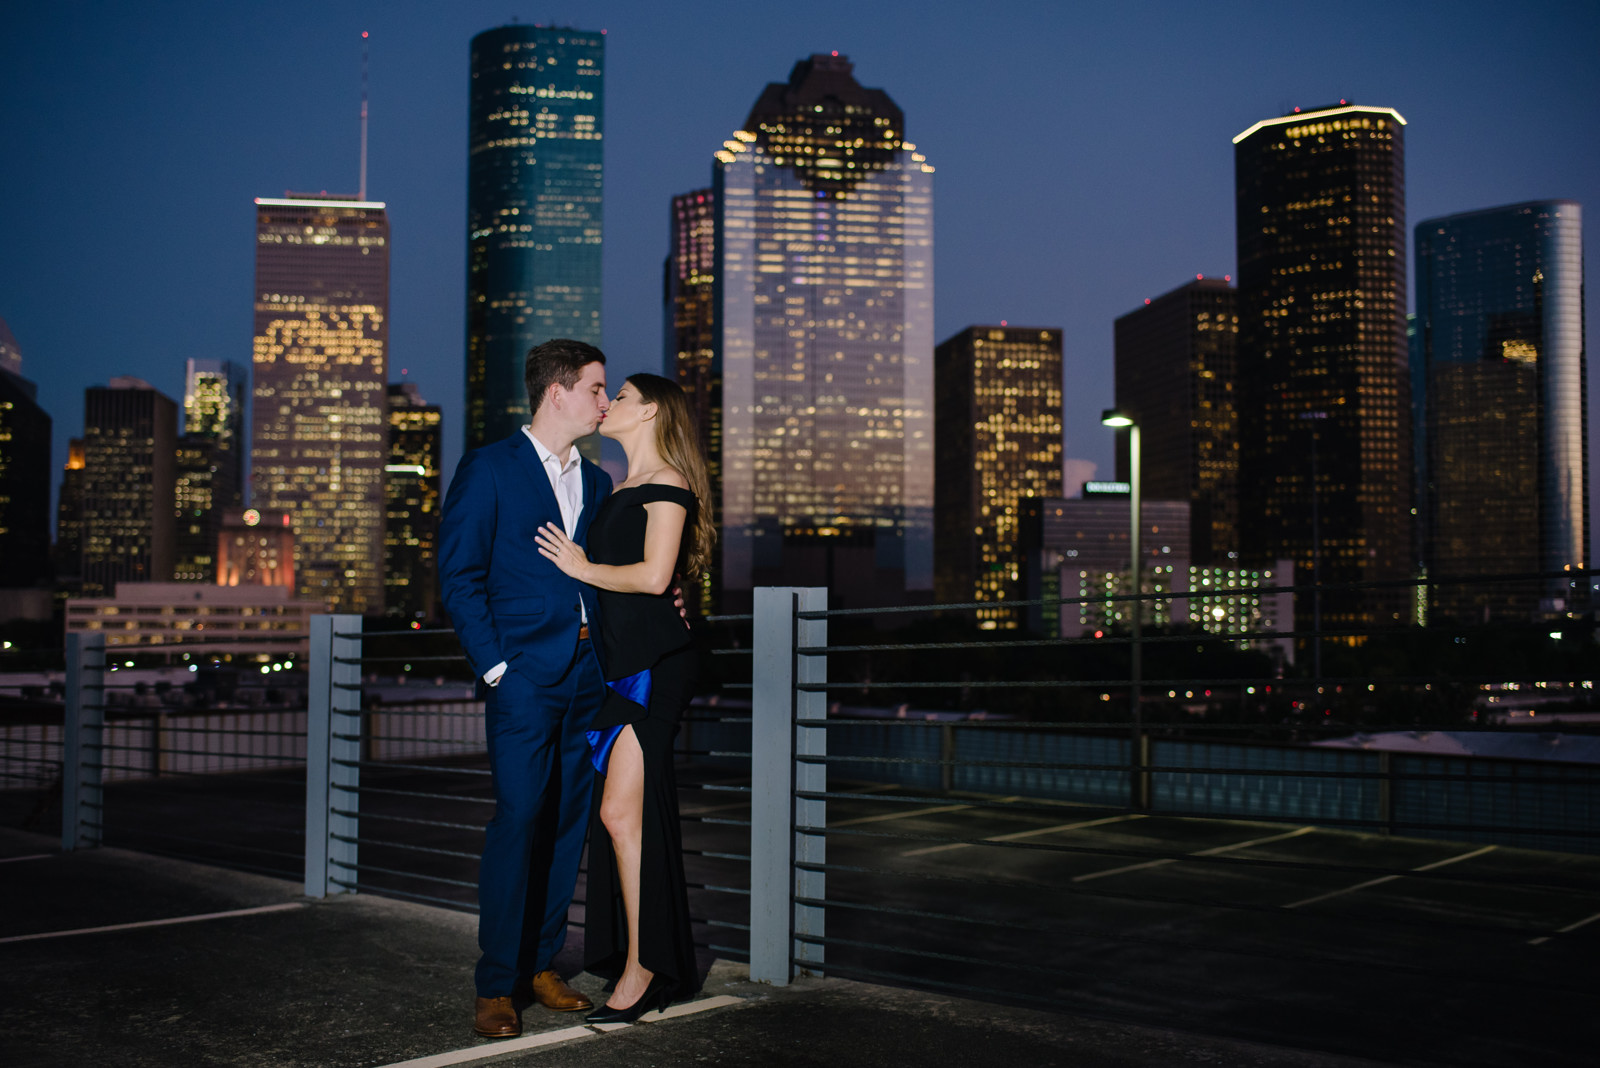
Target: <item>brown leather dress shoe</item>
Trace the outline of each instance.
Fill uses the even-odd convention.
[[[474,1030],[479,1035],[490,1038],[507,1038],[520,1036],[522,1027],[510,996],[489,998],[476,997]]]
[[[587,1011],[593,1008],[591,1000],[585,995],[570,986],[553,970],[545,970],[534,975],[530,981],[533,998],[537,1003],[551,1010],[561,1012]]]

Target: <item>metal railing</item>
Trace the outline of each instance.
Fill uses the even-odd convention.
[[[771,791],[753,800],[751,975],[778,983],[797,971],[818,971],[965,990],[938,977],[951,966],[1007,969],[1061,989],[1074,982],[1073,970],[1029,963],[1041,939],[1248,955],[1264,951],[1223,940],[1209,946],[1038,919],[1045,901],[1066,898],[1263,914],[1314,927],[1327,919],[1301,907],[1322,897],[1268,907],[1211,893],[1166,895],[1114,890],[1106,877],[1173,867],[1362,881],[1362,887],[1402,879],[1467,888],[1506,888],[1570,896],[1575,915],[1596,902],[1600,884],[1561,871],[1482,873],[1454,864],[1502,846],[1600,853],[1600,765],[1481,756],[1373,751],[1314,744],[1353,728],[1325,717],[1255,715],[1257,690],[1275,689],[1275,704],[1296,710],[1311,698],[1387,689],[1420,697],[1460,677],[1339,677],[1107,678],[1073,671],[1045,677],[962,678],[954,660],[963,652],[1113,647],[1142,641],[1134,634],[1081,638],[906,642],[871,638],[829,642],[828,625],[907,613],[968,611],[992,605],[968,604],[828,611],[825,589],[762,589],[755,593],[753,778]],[[1077,722],[1008,721],[1004,716],[848,719],[830,694],[879,691],[1013,692],[1090,690],[1103,708],[1121,694],[1126,718],[1081,716]],[[1301,839],[1318,828],[1489,844],[1438,864],[1395,866],[1330,857],[1260,855],[1276,843]],[[1211,821],[1249,821],[1236,844],[1203,849],[1072,838],[1094,827],[1164,817]],[[1044,824],[1009,833],[931,831],[905,818],[958,810]],[[987,916],[984,894],[1017,891],[1017,868],[1061,872],[1038,905]],[[1237,698],[1231,723],[1148,712],[1168,689],[1207,695],[1209,712]],[[993,859],[994,871],[945,870],[922,859],[971,849]],[[943,676],[883,667],[888,654],[941,656]],[[1538,679],[1569,686],[1571,699],[1592,708],[1592,679],[1581,672]],[[1241,635],[1146,635],[1144,643],[1233,644]],[[998,957],[959,951],[975,928],[989,946],[1011,944],[1016,955]],[[1515,925],[1480,922],[1453,925],[1500,938]],[[850,670],[851,657],[875,657],[869,682]],[[829,802],[872,814],[830,820]],[[930,924],[965,932],[944,941],[926,936]],[[779,884],[791,888],[787,909],[773,904]],[[1021,994],[1044,1003],[1063,1004],[1062,996]],[[1398,921],[1381,916],[1367,921],[1379,931]],[[856,783],[829,788],[828,771]],[[787,799],[771,784],[792,783]],[[1534,944],[1553,933],[1534,927]],[[1110,867],[1081,871],[1087,860]],[[1403,926],[1434,922],[1409,916]]]
[[[257,702],[235,706],[164,707],[154,702],[146,682],[119,682],[100,633],[67,635],[62,740],[62,848],[114,845],[276,875],[298,874],[303,867],[303,793],[307,714],[290,699],[270,708]],[[184,646],[140,646],[140,655],[172,653]]]
[[[373,892],[466,911],[476,911],[477,872],[484,828],[493,813],[492,778],[485,749],[483,700],[379,700],[374,682],[379,673],[422,661],[459,677],[468,670],[463,655],[427,653],[420,642],[454,635],[446,629],[364,633],[360,616],[313,617],[305,820],[305,892],[313,897],[352,892]],[[743,809],[748,795],[748,753],[733,749],[712,758],[724,768],[732,759],[735,782],[715,774],[697,774],[680,783],[680,797],[703,802],[684,805],[685,852],[690,881],[692,921],[710,932],[699,945],[719,955],[741,959],[749,952],[742,944],[749,855],[740,831],[750,822],[729,809]],[[678,736],[681,767],[693,768],[698,724],[737,729],[749,716],[726,716],[711,706],[693,710]],[[583,928],[586,863],[568,923]],[[738,620],[715,617],[709,622],[738,624]]]
[[[59,822],[57,811],[61,794],[63,756],[61,691],[64,685],[58,670],[19,680],[15,677],[0,682],[0,772],[0,811],[8,824],[30,830],[41,830]]]
[[[1501,846],[1600,853],[1600,769],[1591,764],[1318,745],[1356,728],[1332,708],[1384,709],[1450,698],[1481,707],[1483,683],[1571,687],[1543,692],[1592,709],[1592,681],[1581,668],[1518,679],[1409,674],[1317,678],[1239,669],[1210,678],[1121,676],[1105,667],[1131,644],[1233,651],[1251,635],[1191,633],[906,641],[856,624],[989,607],[975,604],[829,610],[826,589],[759,588],[751,615],[708,618],[716,693],[696,703],[679,731],[680,783],[692,904],[705,949],[749,962],[753,979],[786,984],[797,972],[827,972],[941,988],[941,969],[1004,965],[1063,989],[1074,966],[1033,963],[1026,955],[1048,942],[1261,955],[1260,945],[1172,938],[1110,924],[1087,926],[1057,914],[1055,902],[1197,910],[1283,922],[1291,933],[1330,922],[1303,902],[1263,903],[1198,885],[1165,892],[1117,885],[1124,872],[1208,872],[1236,879],[1411,881],[1432,886],[1506,888],[1592,901],[1600,888],[1558,870],[1475,871],[1464,859]],[[291,822],[279,796],[271,824],[303,838],[303,852],[280,848],[272,864],[298,859],[308,896],[368,891],[472,911],[482,829],[493,808],[478,700],[379,700],[373,673],[421,660],[461,675],[464,659],[416,643],[447,640],[448,631],[364,632],[359,616],[314,616],[303,724],[244,724],[213,711],[180,716],[112,708],[103,645],[97,635],[69,635],[60,747],[64,849],[117,840],[118,816],[152,780],[243,783],[259,776],[304,792]],[[1440,865],[1371,860],[1342,838],[1348,856],[1291,853],[1317,830],[1484,844]],[[907,694],[955,705],[1031,692],[1057,695],[1058,719],[1011,717],[1003,707],[912,710]],[[1220,845],[1113,834],[1139,821],[1182,820],[1229,839]],[[184,811],[168,797],[177,819],[137,840],[142,847],[217,853],[203,834],[181,842]],[[1338,922],[1505,933],[1501,922],[1369,917]],[[842,703],[888,696],[899,706],[872,713]],[[955,932],[984,931],[986,954],[967,951]],[[1036,657],[1013,671],[995,656]],[[1050,993],[1025,995],[1046,1004],[1071,1003]],[[972,657],[989,657],[977,672],[962,667]]]

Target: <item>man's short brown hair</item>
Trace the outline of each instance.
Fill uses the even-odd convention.
[[[605,356],[597,347],[572,339],[553,339],[529,349],[525,363],[525,384],[528,394],[531,414],[537,412],[551,384],[558,384],[569,391],[577,385],[584,367],[591,363],[605,364]]]

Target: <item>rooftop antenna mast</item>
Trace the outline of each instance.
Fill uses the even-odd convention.
[[[363,46],[360,124],[360,166],[358,200],[364,202],[367,198],[367,159],[368,155],[367,142],[368,120],[368,31],[362,31]]]

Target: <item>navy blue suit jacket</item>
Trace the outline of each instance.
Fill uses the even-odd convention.
[[[510,437],[467,453],[461,460],[449,488],[440,521],[440,576],[442,600],[477,678],[502,661],[537,685],[554,685],[568,669],[577,646],[581,601],[591,624],[598,624],[598,600],[591,589],[562,572],[539,552],[534,533],[547,521],[562,526],[561,512],[549,479],[531,440],[520,430]],[[593,515],[612,488],[612,479],[591,461],[581,461],[583,504],[573,539],[582,547]]]

